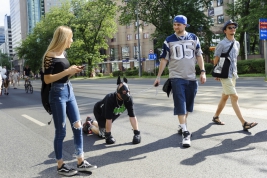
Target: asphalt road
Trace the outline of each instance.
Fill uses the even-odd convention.
[[[188,116],[188,130],[193,133],[191,148],[182,148],[182,137],[177,134],[178,119],[173,114],[173,103],[172,98],[167,98],[166,94],[161,91],[162,85],[166,79],[162,79],[161,84],[157,91],[152,85],[155,79],[129,79],[129,84],[134,100],[136,112],[142,137],[142,142],[135,146],[131,142],[134,135],[126,112],[113,123],[112,134],[117,142],[112,145],[106,145],[104,141],[95,135],[84,135],[84,145],[85,157],[89,162],[99,167],[90,174],[82,173],[73,177],[112,178],[157,178],[166,177],[170,178],[177,177],[216,178],[251,177],[264,178],[267,174],[267,145],[266,114],[267,83],[261,78],[241,78],[237,80],[237,89],[239,96],[239,102],[243,116],[248,121],[254,121],[260,123],[249,132],[244,132],[238,119],[235,115],[229,100],[220,118],[227,124],[223,126],[214,125],[211,121],[221,94],[221,84],[210,77],[205,85],[200,85],[196,98],[194,112]],[[33,94],[26,94],[21,84],[17,90],[11,88],[8,96],[0,95],[0,177],[6,178],[23,177],[27,178],[38,177],[59,177],[56,172],[56,163],[53,148],[54,129],[53,121],[51,125],[46,124],[51,118],[42,107],[40,99],[40,81],[33,81],[34,90]],[[101,79],[97,80],[88,79],[84,80],[71,80],[79,107],[82,121],[84,121],[87,115],[93,116],[92,112],[94,104],[108,93],[116,90],[116,79]],[[68,123],[67,135],[64,141],[64,161],[75,168],[76,160],[72,157],[73,151],[73,138],[70,126]]]

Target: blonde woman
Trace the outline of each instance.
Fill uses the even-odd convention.
[[[44,80],[46,84],[52,83],[51,89],[49,95],[49,101],[52,111],[54,124],[55,128],[54,149],[57,162],[57,170],[58,174],[67,176],[71,176],[77,174],[77,171],[89,171],[96,168],[98,166],[89,164],[85,159],[84,161],[83,143],[82,128],[79,110],[77,104],[74,94],[73,90],[72,85],[69,80],[69,77],[81,71],[83,67],[74,65],[70,66],[68,59],[67,59],[64,51],[71,46],[73,34],[71,29],[66,26],[60,26],[55,30],[53,38],[44,55],[43,61]],[[63,151],[63,141],[66,134],[66,120],[67,116],[71,125],[74,136],[74,140],[75,150],[74,154],[77,158],[77,170],[69,167],[64,163],[62,149]]]

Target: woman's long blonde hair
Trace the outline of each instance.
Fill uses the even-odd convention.
[[[67,26],[59,26],[55,31],[53,37],[53,38],[48,47],[45,53],[44,54],[42,62],[42,69],[44,73],[44,61],[47,54],[47,53],[52,51],[55,52],[62,52],[68,47],[70,39],[71,39],[73,34],[71,28]]]

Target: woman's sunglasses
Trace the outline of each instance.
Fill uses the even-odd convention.
[[[227,27],[230,31],[232,29],[236,29],[237,27],[236,26],[232,26],[232,27],[229,26]]]

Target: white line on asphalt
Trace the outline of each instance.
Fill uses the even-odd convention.
[[[0,104],[2,104],[1,102]]]
[[[31,121],[41,126],[45,126],[46,125],[41,122],[25,114],[22,115],[22,116]]]

